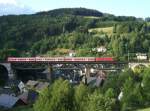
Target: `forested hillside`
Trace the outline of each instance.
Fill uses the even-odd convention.
[[[141,19],[133,17],[120,16],[116,16],[109,14],[104,13],[94,10],[82,8],[68,8],[66,9],[57,9],[46,12],[41,12],[31,15],[18,15],[1,16],[0,19],[0,52],[1,56],[0,59],[4,60],[9,56],[36,56],[41,55],[52,56],[67,55],[61,50],[74,50],[77,52],[77,56],[112,56],[120,58],[124,60],[126,57],[127,50],[132,53],[142,52],[146,53],[150,52],[149,45],[150,47],[150,23]],[[107,48],[107,52],[103,53],[91,52],[92,49],[100,46],[104,46]],[[100,29],[98,30],[93,30],[91,29]],[[108,27],[112,27],[111,29]],[[106,30],[109,29],[109,31]]]

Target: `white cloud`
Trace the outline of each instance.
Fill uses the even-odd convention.
[[[33,13],[33,10],[30,8],[26,6],[23,6],[25,5],[20,2],[18,1],[20,0],[0,0],[0,17],[1,15],[16,14],[28,14]]]
[[[0,0],[0,4],[8,4],[17,5],[17,3],[18,5],[17,0]]]

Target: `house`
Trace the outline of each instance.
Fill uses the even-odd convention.
[[[49,83],[47,82],[39,82],[37,86],[35,87],[36,91],[40,92],[41,91],[49,86]]]
[[[20,105],[25,105],[25,103],[17,97],[16,97],[9,95],[5,94],[1,94],[0,97],[0,107],[9,108],[10,108]]]
[[[138,60],[147,60],[148,58],[147,54],[143,53],[137,53],[136,56]]]
[[[99,47],[91,49],[93,50],[91,51],[95,51],[98,52],[103,53],[107,51],[106,47],[102,46]]]
[[[84,77],[82,81],[92,87],[98,87],[103,85],[104,79],[103,79],[99,77],[88,77],[87,76],[86,81]]]
[[[37,84],[38,86],[38,81],[30,80],[26,83],[26,86],[29,88],[35,88],[36,86]]]
[[[97,48],[97,52],[103,52],[103,53],[107,51],[107,49],[103,46]]]
[[[27,92],[27,90],[24,83],[21,81],[18,85],[18,87],[21,93],[26,92]]]
[[[16,95],[14,91],[10,88],[8,87],[3,87],[5,88],[0,88],[0,95],[3,94],[5,94],[15,96]]]
[[[102,86],[106,78],[106,72],[102,71],[98,71],[95,76],[89,77],[83,77],[83,80],[82,81],[90,86],[95,87],[97,87]]]
[[[26,92],[25,92],[18,96],[18,98],[22,100],[25,104],[32,104],[37,100],[38,94],[36,91],[30,90]]]
[[[8,92],[10,92],[11,89],[15,94],[12,95],[16,95],[21,92],[22,94],[21,87],[25,87],[23,86],[23,82],[19,80],[13,80],[11,79],[7,81],[6,86],[3,88],[3,90],[9,90]],[[8,94],[6,91],[5,92],[3,92],[3,94]],[[13,87],[13,90],[12,90],[12,87]],[[9,95],[11,95],[9,94]],[[6,92],[6,93],[5,92]]]
[[[76,56],[76,52],[72,50],[70,50],[69,53],[69,57],[73,57]]]
[[[97,74],[98,77],[104,80],[106,79],[107,75],[108,74],[104,71],[98,71]]]
[[[40,93],[40,91],[41,91],[50,85],[49,84],[48,82],[43,82],[30,80],[26,83],[27,88],[29,89],[33,89],[38,92]]]
[[[24,92],[24,93],[18,96],[18,98],[22,100],[24,103],[28,104],[28,92]]]

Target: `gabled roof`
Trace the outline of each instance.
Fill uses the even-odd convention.
[[[11,108],[18,102],[19,98],[5,94],[1,94],[0,97],[0,106],[8,108]]]
[[[38,84],[38,81],[29,80],[26,84],[27,86],[34,87]]]
[[[103,78],[97,77],[88,77],[87,80],[87,84],[91,86],[96,87],[94,86],[98,87],[102,84],[103,80]]]
[[[49,86],[49,83],[47,82],[39,82],[37,86],[36,85],[36,90],[39,91],[40,91]]]
[[[40,91],[44,89],[49,86],[49,83],[48,82],[44,82],[36,81],[29,80],[26,85],[27,85],[28,88],[31,89],[29,88],[33,88],[37,91]]]

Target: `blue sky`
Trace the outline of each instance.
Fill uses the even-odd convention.
[[[82,7],[99,10],[99,11],[108,13],[118,15],[124,15],[140,17],[146,17],[150,16],[150,12],[149,14],[150,8],[150,0],[0,0],[0,4],[3,1],[15,3],[19,6],[19,5],[24,7],[29,8],[36,12],[41,11],[54,9],[59,8],[77,7]]]

